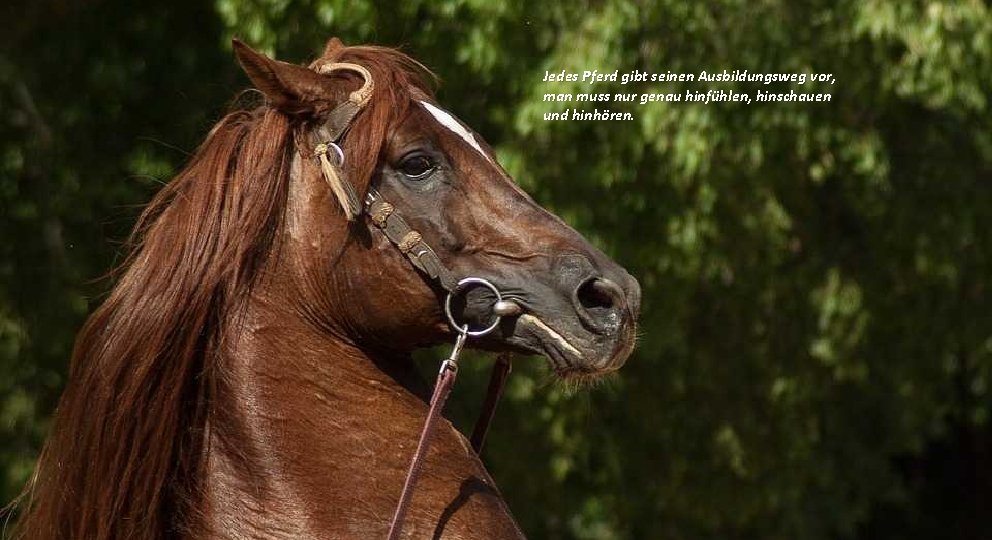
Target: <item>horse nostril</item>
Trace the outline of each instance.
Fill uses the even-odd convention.
[[[603,308],[607,309],[611,308],[622,293],[616,285],[611,281],[601,278],[590,278],[582,283],[577,290],[577,296],[582,307],[586,309]]]
[[[625,303],[625,295],[623,289],[614,282],[606,278],[594,277],[583,281],[575,291],[575,298],[580,318],[595,329],[608,330],[619,323],[617,312]]]

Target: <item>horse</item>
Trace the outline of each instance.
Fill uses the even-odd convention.
[[[468,342],[470,347],[546,356],[554,373],[565,379],[598,377],[621,368],[634,347],[641,290],[633,277],[556,216],[539,206],[509,177],[483,139],[437,103],[428,69],[399,50],[376,46],[346,46],[335,37],[311,65],[276,61],[235,40],[232,45],[240,65],[264,100],[255,106],[231,111],[213,127],[183,170],[157,193],[138,219],[113,288],[77,334],[67,381],[33,476],[24,494],[16,534],[27,539],[304,538],[385,538],[427,410],[430,390],[410,358],[414,349],[452,341],[460,332],[492,321],[494,296],[484,286],[458,292],[457,327],[449,326],[442,303],[450,278],[479,277],[520,309],[498,319],[491,334]],[[401,532],[403,538],[524,538],[478,455],[449,421],[439,421]],[[388,212],[402,217],[402,238],[392,238]]]

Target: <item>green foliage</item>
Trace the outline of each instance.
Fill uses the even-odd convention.
[[[0,492],[11,498],[26,477],[63,377],[73,333],[102,287],[88,281],[106,270],[134,214],[121,208],[141,202],[177,168],[202,134],[239,84],[227,40],[235,34],[286,60],[308,60],[332,34],[346,41],[401,45],[441,75],[440,100],[493,143],[503,163],[526,189],[596,241],[639,278],[644,289],[641,346],[620,375],[587,392],[555,385],[538,362],[519,362],[491,437],[486,459],[525,530],[534,538],[786,538],[979,536],[984,532],[976,490],[990,494],[989,442],[992,316],[984,304],[990,283],[992,136],[992,16],[985,2],[715,0],[706,2],[609,0],[565,4],[501,1],[216,0],[213,6],[185,0],[162,8],[113,0],[26,22],[30,30],[12,33],[0,58],[0,401]],[[814,71],[834,74],[833,102],[821,104],[635,104],[633,123],[543,122],[544,91],[571,92],[579,83],[541,83],[545,70],[617,69],[684,72],[745,69],[755,72]],[[480,364],[477,376],[462,377],[453,405],[456,418],[470,419],[485,383]],[[971,463],[973,483],[955,485],[955,470],[940,467],[941,460]],[[658,91],[659,84],[632,84],[611,91]],[[663,89],[684,90],[690,86],[665,82]]]

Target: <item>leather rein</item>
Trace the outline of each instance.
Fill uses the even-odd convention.
[[[352,184],[344,178],[344,155],[340,144],[355,117],[370,100],[374,84],[370,72],[360,65],[347,63],[331,63],[318,66],[317,71],[323,75],[340,70],[356,72],[364,78],[363,86],[350,94],[349,98],[331,111],[326,122],[316,129],[316,143],[314,151],[325,178],[350,222],[362,214],[368,215],[372,224],[407,258],[416,269],[447,292],[444,308],[449,324],[457,335],[451,354],[441,363],[428,410],[389,529],[388,540],[396,540],[399,536],[437,424],[457,376],[459,356],[468,338],[482,336],[496,329],[502,316],[519,314],[521,309],[517,304],[503,299],[498,289],[484,278],[470,277],[457,280],[418,231],[412,228],[374,188],[369,189],[362,205]],[[482,448],[511,367],[510,355],[500,354],[493,367],[485,400],[470,439],[473,450],[479,455]],[[488,327],[472,330],[467,323],[459,324],[451,310],[452,299],[476,287],[486,288],[496,296],[496,302],[493,306],[493,321]]]

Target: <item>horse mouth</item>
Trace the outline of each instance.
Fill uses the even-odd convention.
[[[594,379],[611,373],[621,368],[634,349],[636,339],[633,320],[625,321],[614,335],[592,335],[568,324],[557,321],[549,321],[533,313],[524,313],[515,318],[512,333],[507,341],[511,346],[518,347],[529,353],[545,356],[555,374],[562,379]]]
[[[538,317],[528,313],[519,316],[519,322],[531,331],[541,336],[541,351],[548,360],[556,373],[565,374],[575,371],[584,357],[581,351],[567,339]]]
[[[638,283],[629,277],[625,288],[606,278],[580,279],[569,296],[536,292],[504,283],[500,284],[501,298],[483,287],[472,288],[451,306],[456,321],[464,321],[472,328],[487,328],[496,316],[498,330],[481,340],[480,347],[492,350],[507,350],[546,357],[555,374],[564,379],[592,379],[615,371],[622,367],[635,347],[640,293]]]

